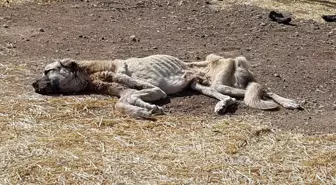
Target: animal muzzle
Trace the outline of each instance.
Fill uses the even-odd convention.
[[[44,95],[53,94],[57,94],[59,90],[57,84],[51,82],[49,79],[45,78],[41,78],[32,83],[32,85],[36,93],[42,94]]]

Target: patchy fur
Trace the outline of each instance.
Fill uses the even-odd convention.
[[[71,59],[63,59],[47,65],[45,68],[44,75],[33,84],[36,92],[43,94],[65,94],[76,93],[89,90],[96,93],[107,94],[120,97],[119,101],[115,107],[119,110],[138,117],[149,118],[151,114],[162,114],[164,109],[149,102],[165,98],[170,94],[174,94],[180,92],[189,87],[194,90],[219,100],[215,108],[215,113],[223,112],[229,106],[236,103],[236,99],[232,97],[244,98],[245,103],[252,107],[260,109],[271,109],[276,108],[278,104],[288,108],[299,108],[299,104],[292,100],[284,98],[271,92],[265,93],[260,85],[255,82],[256,81],[248,66],[247,60],[242,56],[235,58],[226,58],[213,54],[207,56],[205,61],[193,62],[184,62],[172,56],[166,55],[154,55],[142,58],[131,58],[124,60],[94,60],[78,61]],[[269,100],[263,100],[264,97],[269,98]]]

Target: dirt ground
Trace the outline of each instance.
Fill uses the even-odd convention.
[[[54,58],[61,58],[70,57],[78,59],[106,59],[138,57],[154,54],[169,54],[188,61],[204,59],[207,54],[214,53],[226,56],[244,55],[249,59],[253,71],[259,82],[280,94],[301,101],[305,110],[299,111],[281,109],[276,111],[266,111],[254,110],[241,105],[228,116],[243,115],[254,115],[261,119],[271,121],[274,127],[286,130],[297,130],[308,133],[335,133],[336,126],[336,23],[318,23],[306,20],[293,20],[293,25],[283,25],[272,22],[268,19],[268,10],[264,10],[257,7],[245,6],[236,6],[228,10],[219,11],[209,8],[211,3],[206,1],[127,0],[120,1],[80,1],[44,4],[31,4],[6,7],[0,7],[0,65],[17,66],[17,70],[11,78],[5,78],[6,70],[1,72],[1,80],[11,80],[9,87],[2,87],[1,96],[11,98],[35,93],[30,85],[34,78],[39,76],[45,64]],[[164,105],[167,111],[167,116],[173,116],[179,114],[188,114],[204,116],[210,119],[220,119],[224,116],[216,116],[213,111],[216,100],[200,95],[193,95],[190,91],[170,98]],[[11,94],[8,90],[16,88],[16,92]],[[136,36],[136,41],[131,39],[132,34]]]

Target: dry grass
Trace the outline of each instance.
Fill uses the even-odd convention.
[[[34,94],[29,84],[35,76],[31,61],[20,61],[20,65],[10,61],[4,61],[0,59],[0,139],[0,184],[336,184],[336,134],[307,136],[301,134],[274,130],[254,117],[227,117],[220,120],[194,116],[161,116],[157,122],[135,120],[116,112],[113,106],[116,99],[102,96],[47,97]],[[282,3],[273,1],[249,1],[269,8],[275,6],[281,9]],[[0,56],[5,55],[15,54],[16,49],[10,48],[3,51]],[[304,2],[297,0],[290,3],[303,3],[300,7],[306,6]]]
[[[221,0],[223,1],[214,0],[216,3],[224,9],[226,9],[233,5],[240,4],[252,5],[267,9],[274,10],[278,10],[282,12],[292,13],[295,18],[306,19],[312,19],[319,22],[324,22],[320,15],[329,14],[336,14],[336,0]]]
[[[327,135],[307,136],[300,134],[273,130],[253,117],[233,117],[220,120],[194,116],[161,116],[157,122],[134,120],[118,113],[113,107],[116,99],[102,96],[85,96],[51,97],[41,96],[32,92],[28,82],[32,80],[33,73],[23,60],[21,66],[3,62],[0,66],[2,72],[0,87],[6,87],[1,94],[0,113],[0,184],[336,184],[336,135]]]

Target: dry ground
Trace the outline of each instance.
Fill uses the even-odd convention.
[[[335,91],[336,69],[336,23],[323,23],[316,14],[329,13],[334,10],[334,1],[320,1],[317,9],[301,9],[293,15],[295,26],[280,25],[269,21],[267,17],[268,10],[254,6],[266,6],[267,2],[251,1],[250,5],[240,5],[224,6],[214,1],[125,0],[121,1],[76,1],[11,4],[0,7],[0,168],[0,184],[283,184],[336,184],[336,113]],[[272,112],[253,110],[240,105],[235,113],[223,116],[215,116],[212,111],[216,101],[205,96],[182,93],[163,102],[168,115],[158,117],[156,122],[134,120],[115,111],[113,107],[116,98],[93,95],[58,97],[41,96],[34,93],[30,84],[40,73],[44,65],[54,58],[71,57],[81,59],[100,59],[144,56],[158,53],[170,54],[185,60],[197,60],[212,52],[228,56],[244,55],[251,61],[252,69],[260,82],[282,95],[303,101],[304,111],[279,110]],[[307,18],[314,11],[313,18],[317,21],[297,19],[301,17]],[[134,42],[129,38],[134,34],[140,42]],[[316,4],[317,0],[309,3]]]

